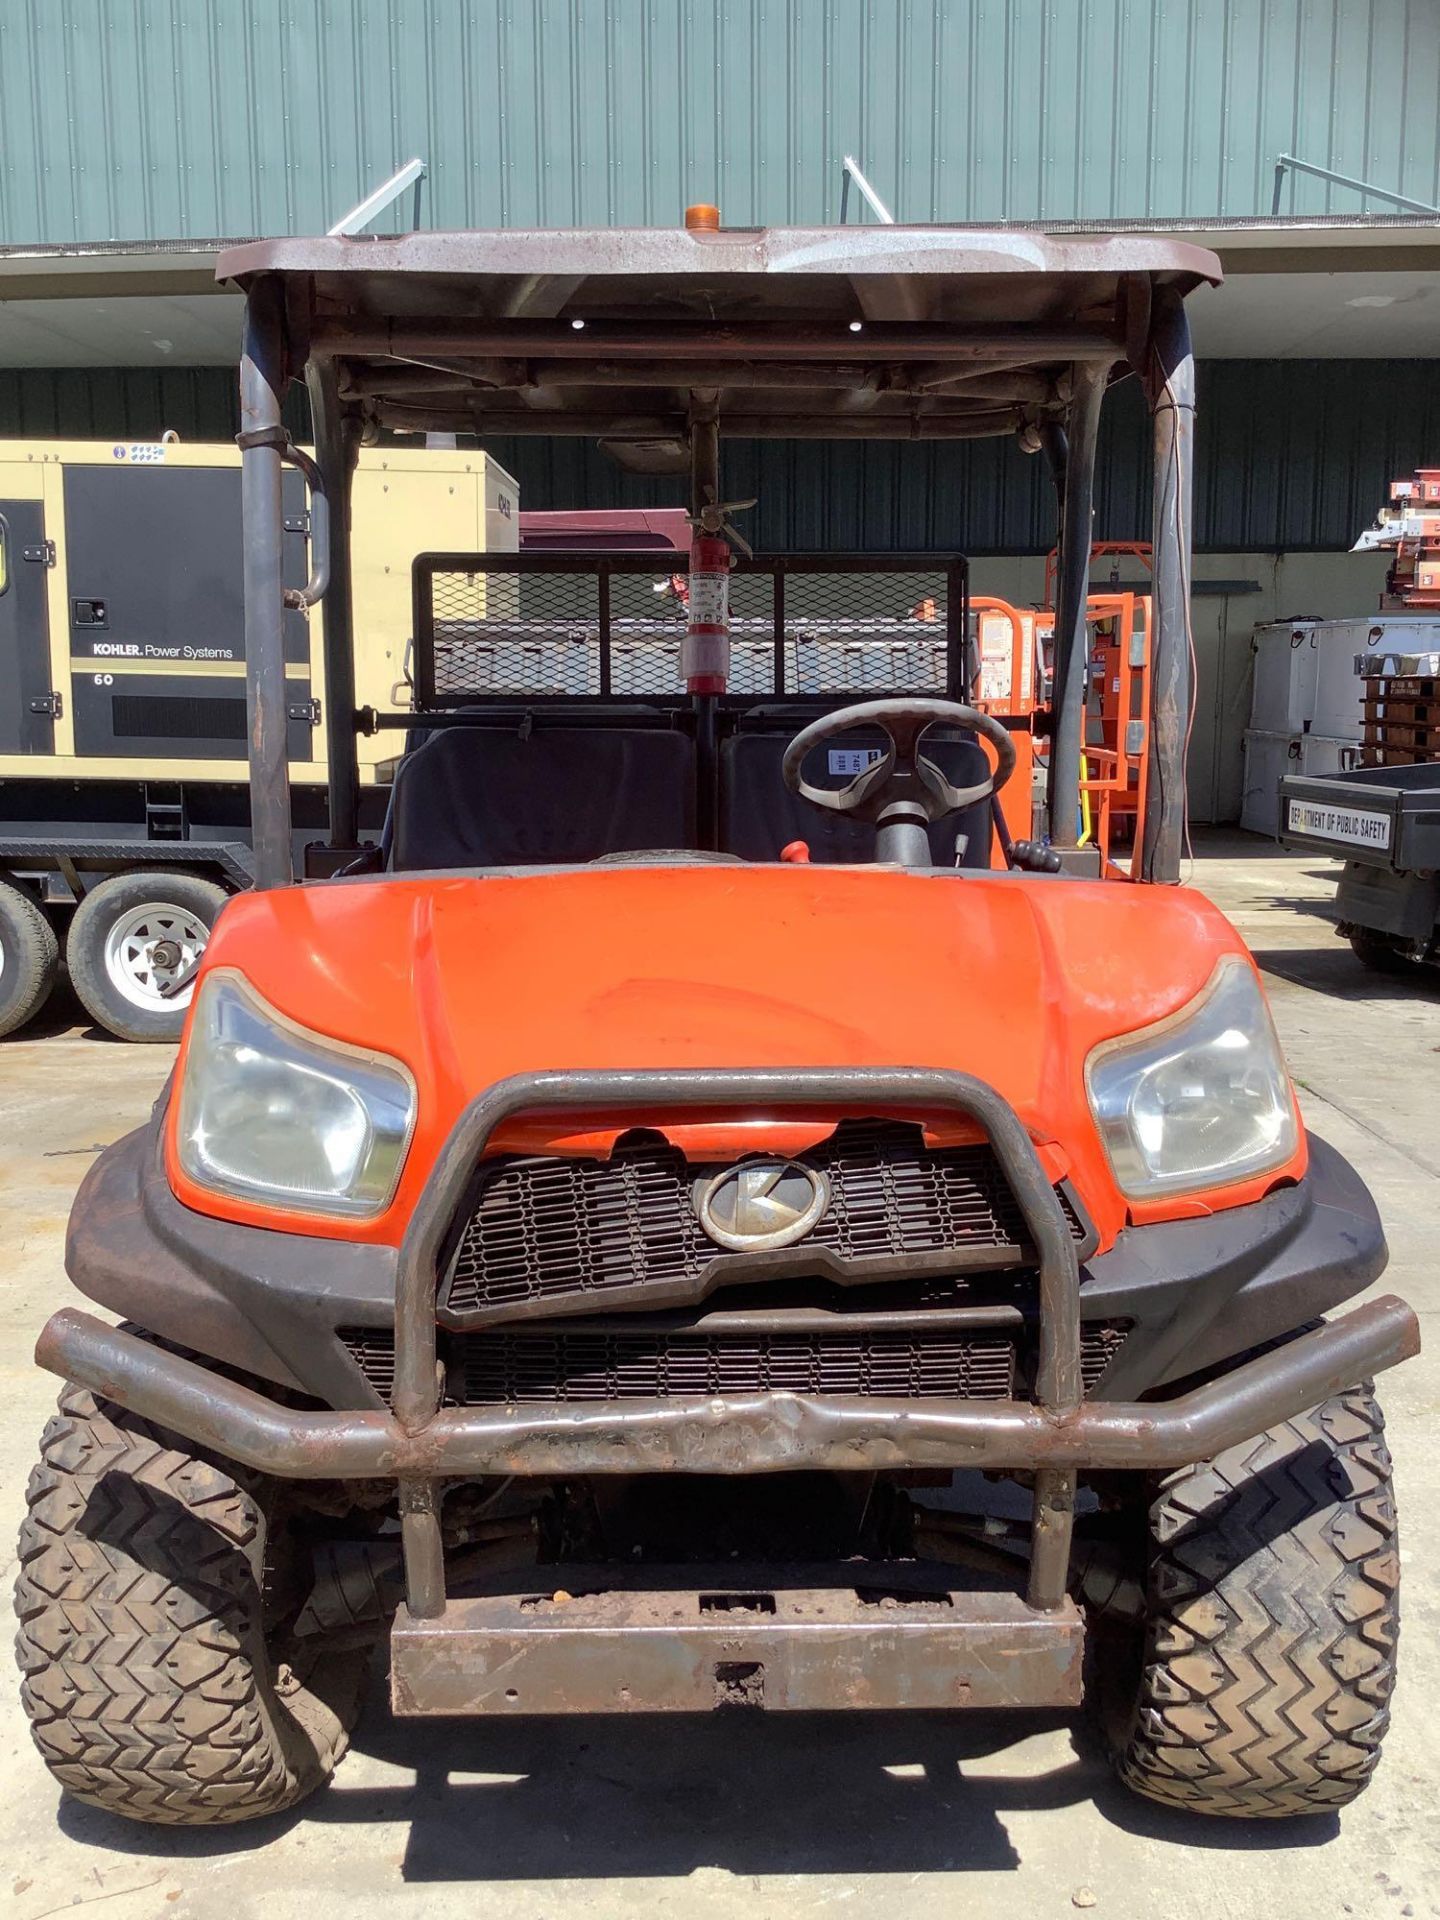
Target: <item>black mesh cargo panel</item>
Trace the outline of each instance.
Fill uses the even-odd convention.
[[[678,700],[684,693],[679,656],[686,625],[684,555],[677,573],[657,563],[653,572],[529,571],[493,566],[423,572],[417,576],[417,690],[420,706],[442,708],[515,698],[566,700]],[[947,611],[957,589],[951,568],[779,573],[756,563],[758,571],[737,571],[730,579],[731,663],[728,690],[732,695],[883,695],[902,692],[944,695],[947,689]]]

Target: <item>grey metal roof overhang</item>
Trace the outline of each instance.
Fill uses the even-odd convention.
[[[280,282],[295,350],[333,361],[343,402],[382,428],[586,436],[661,446],[685,437],[693,393],[718,394],[722,431],[736,438],[967,438],[1006,433],[1064,415],[1075,361],[1141,362],[1160,290],[1182,294],[1222,278],[1215,255],[1175,239],[1136,234],[1067,236],[1010,230],[881,227],[742,230],[517,230],[263,241],[223,253],[216,274],[246,288],[271,275]]]
[[[1420,361],[1440,358],[1440,220],[1419,216],[1331,215],[1144,222],[1143,231],[1214,250],[1227,276],[1224,288],[1201,287],[1187,302],[1199,359],[1378,359]],[[245,238],[7,245],[0,248],[0,369],[228,368],[232,373],[238,356],[242,299],[232,286],[214,280],[217,254],[251,245]],[[1068,238],[1094,234],[1095,222],[1005,227],[1006,238],[1032,233]],[[1119,221],[1105,232],[1139,232],[1142,223]]]

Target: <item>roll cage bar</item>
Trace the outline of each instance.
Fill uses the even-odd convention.
[[[1096,442],[1105,389],[1130,372],[1141,378],[1152,415],[1154,607],[1142,878],[1176,882],[1184,832],[1184,756],[1191,688],[1188,592],[1195,382],[1185,295],[1222,277],[1213,253],[1164,238],[893,226],[865,229],[507,231],[257,242],[222,253],[216,274],[242,287],[247,305],[240,377],[251,803],[257,886],[287,884],[292,874],[281,568],[281,465],[294,455],[281,420],[286,388],[303,377],[311,399],[319,490],[328,505],[315,572],[326,584],[330,847],[340,853],[359,845],[349,487],[361,439],[381,428],[599,437],[632,468],[689,457],[693,510],[718,498],[719,438],[934,439],[1015,435],[1027,451],[1044,451],[1056,490],[1058,523],[1054,711],[1047,806],[1052,844],[1075,845],[1081,774],[1088,576]]]

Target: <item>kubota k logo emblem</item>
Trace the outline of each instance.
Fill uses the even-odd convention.
[[[719,1245],[738,1251],[772,1250],[793,1244],[809,1233],[824,1213],[830,1196],[825,1176],[795,1161],[776,1158],[750,1160],[728,1169],[696,1188],[696,1207],[704,1229]]]

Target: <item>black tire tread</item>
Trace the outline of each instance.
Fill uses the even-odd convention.
[[[6,944],[6,964],[0,975],[0,1038],[25,1025],[43,1006],[51,992],[58,974],[58,940],[53,927],[40,906],[18,887],[0,881],[0,936]]]
[[[220,1825],[280,1812],[326,1781],[345,1751],[358,1700],[360,1674],[352,1657],[344,1682],[328,1687],[287,1679],[281,1700],[263,1637],[259,1596],[266,1535],[265,1482],[240,1468],[188,1452],[175,1437],[69,1384],[42,1438],[40,1460],[29,1481],[16,1591],[23,1701],[36,1744],[55,1778],[76,1798],[132,1820],[168,1825]]]
[[[1384,975],[1415,978],[1420,972],[1423,962],[1405,950],[1384,933],[1366,928],[1355,928],[1346,936],[1355,956],[1367,969]]]
[[[1394,1682],[1399,1613],[1397,1527],[1383,1417],[1370,1389],[1362,1385],[1222,1456],[1168,1476],[1151,1508],[1152,1551],[1148,1636],[1138,1707],[1118,1768],[1130,1787],[1163,1804],[1217,1816],[1278,1819],[1339,1809],[1364,1790],[1379,1760]]]

